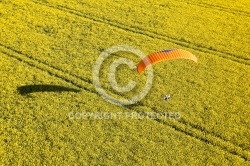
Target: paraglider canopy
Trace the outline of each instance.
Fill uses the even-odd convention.
[[[197,63],[197,59],[196,56],[189,52],[185,50],[179,49],[172,49],[170,50],[164,50],[157,52],[153,53],[149,55],[143,59],[138,63],[137,68],[138,73],[142,73],[148,66],[159,62],[174,59],[187,59],[192,60]]]

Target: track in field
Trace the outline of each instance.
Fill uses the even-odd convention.
[[[215,135],[217,133],[210,133],[209,131],[205,131],[198,126],[191,123],[188,123],[184,121],[174,122],[173,123],[159,119],[154,120],[158,122],[168,126],[175,129],[176,131],[190,136],[203,142],[208,143],[214,146],[218,147],[227,152],[240,157],[247,161],[250,161],[250,152],[242,149],[242,147],[236,145],[222,138]],[[70,73],[66,73],[62,70],[58,68],[52,66],[40,60],[36,59],[31,56],[14,49],[14,48],[0,44],[1,52],[8,56],[16,59],[40,70],[69,83],[81,89],[89,92],[98,95],[96,91],[91,86],[91,81],[85,78],[80,77]],[[133,111],[139,112],[135,110],[136,106],[132,107],[125,107]],[[156,111],[149,106],[143,105],[139,105],[141,106],[149,108],[153,111]]]
[[[250,59],[248,58],[240,58],[229,52],[222,51],[215,48],[211,48],[203,46],[198,45],[189,41],[183,41],[173,37],[171,37],[147,30],[142,28],[138,29],[138,27],[134,27],[129,25],[125,25],[118,22],[114,22],[114,21],[103,18],[101,18],[80,14],[82,13],[76,10],[61,6],[56,6],[44,3],[39,2],[35,0],[33,0],[34,3],[48,7],[58,10],[64,11],[65,12],[70,13],[79,17],[87,19],[92,21],[109,25],[125,31],[127,31],[153,38],[173,43],[177,45],[195,50],[196,50],[214,55],[215,54],[225,59],[227,59],[240,63],[247,65],[250,65]]]

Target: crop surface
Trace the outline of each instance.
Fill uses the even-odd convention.
[[[233,163],[237,165],[250,165],[250,19],[250,0],[205,0],[201,1],[195,0],[186,1],[182,0],[137,1],[109,0],[92,1],[74,0],[0,0],[0,165],[160,165],[229,165]],[[110,103],[102,98],[94,86],[92,77],[93,67],[100,54],[105,50],[113,46],[123,44],[131,46],[139,49],[147,55],[153,52],[166,49],[177,48],[192,52],[198,59],[198,64],[185,60],[174,60],[153,64],[154,75],[152,87],[147,95],[141,100],[133,105],[121,106]],[[107,78],[109,74],[109,67],[113,61],[119,58],[129,58],[137,64],[141,59],[130,52],[118,52],[103,62],[100,73],[100,81],[107,94],[117,98],[128,98],[142,90],[146,80],[147,72],[140,74],[126,65],[121,65],[116,72],[116,80],[120,86],[126,86],[131,79],[137,82],[135,89],[127,93],[117,92],[111,87]],[[123,114],[123,118],[99,116],[105,112],[114,115]],[[170,100],[163,100],[165,94],[171,94]],[[87,113],[96,116],[83,117]],[[153,113],[158,114],[162,117],[153,117]],[[178,113],[178,118],[173,118]]]

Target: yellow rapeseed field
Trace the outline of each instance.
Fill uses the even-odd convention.
[[[250,65],[250,4],[248,0],[228,1],[217,0],[189,1],[180,0],[168,1],[163,0],[155,1],[151,0],[145,1],[102,0],[98,1],[64,0],[0,0],[0,7],[0,148],[0,165],[161,165],[250,165]],[[100,54],[107,49],[116,45],[128,45],[139,49],[146,54],[165,49],[178,48],[192,52],[198,59],[198,64],[185,60],[175,60],[158,63],[153,66],[154,74],[152,87],[146,97],[134,104],[126,106],[115,105],[103,99],[95,88],[93,78],[93,67]],[[137,82],[136,89],[127,93],[115,92],[108,80],[111,63],[119,58],[126,58],[138,63],[141,59],[133,54],[126,52],[117,52],[103,62],[100,74],[100,81],[107,94],[117,98],[128,98],[142,90],[147,78],[147,71],[140,75],[134,70],[125,65],[121,65],[116,72],[116,81],[123,86],[133,79]],[[167,93],[172,97],[167,102],[163,98]],[[95,115],[99,116],[85,118],[81,115]],[[119,114],[125,116],[121,118],[109,116]],[[105,117],[101,116],[102,113],[110,113]],[[153,116],[159,113],[160,117]]]

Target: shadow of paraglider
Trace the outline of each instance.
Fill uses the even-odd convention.
[[[73,88],[66,87],[57,85],[50,85],[43,84],[39,85],[27,85],[18,87],[17,90],[21,95],[26,95],[31,93],[40,92],[80,92],[80,90]]]

